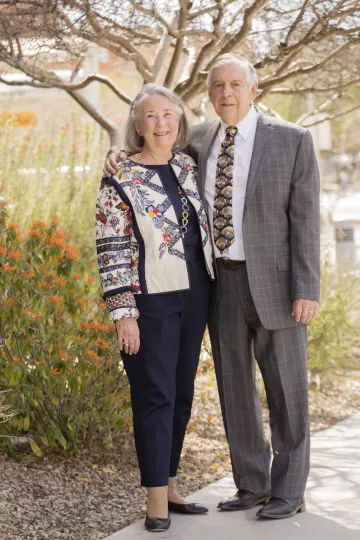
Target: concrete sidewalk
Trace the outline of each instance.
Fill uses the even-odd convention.
[[[162,540],[284,540],[360,540],[360,513],[359,509],[360,493],[360,414],[312,437],[312,465],[306,497],[308,511],[286,520],[263,521],[256,518],[257,508],[243,512],[220,512],[216,508],[219,501],[234,494],[236,490],[232,478],[227,477],[192,495],[189,500],[203,503],[210,508],[209,514],[201,516],[184,516],[172,514],[172,524],[170,530],[160,535]],[[105,540],[134,540],[140,537],[152,538],[153,534],[146,531],[142,520],[110,536]]]

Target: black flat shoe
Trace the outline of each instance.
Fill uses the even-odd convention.
[[[163,532],[169,529],[171,522],[170,518],[157,518],[149,517],[146,513],[145,523],[145,527],[147,531],[152,532]]]
[[[261,508],[257,513],[257,517],[268,519],[281,519],[293,517],[295,515],[299,512],[306,512],[306,505],[304,500],[300,500],[286,501],[278,498],[272,497],[270,501]]]
[[[183,514],[203,514],[208,512],[208,509],[202,505],[198,503],[190,503],[184,504],[176,503],[169,501],[168,504],[168,509],[173,512]]]

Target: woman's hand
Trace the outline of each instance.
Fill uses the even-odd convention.
[[[124,352],[130,354],[130,355],[135,354],[139,351],[140,345],[140,334],[138,324],[136,319],[131,317],[122,319],[116,321],[116,326],[117,330],[118,340],[120,350],[121,352],[124,348]]]

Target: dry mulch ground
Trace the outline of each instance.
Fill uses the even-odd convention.
[[[95,540],[103,538],[144,516],[145,506],[145,491],[140,487],[132,434],[121,434],[114,442],[114,448],[105,454],[95,451],[78,459],[66,459],[55,456],[39,459],[29,454],[22,454],[18,463],[0,455],[0,540],[45,540],[52,539],[75,540]],[[213,375],[197,377],[197,397],[194,405],[192,421],[186,438],[178,481],[179,491],[185,496],[230,473],[230,465]],[[311,384],[310,405],[313,432],[326,428],[358,411],[360,407],[360,372],[353,371],[345,373],[335,373],[323,375],[321,380]],[[264,409],[265,424],[268,432],[266,407]]]

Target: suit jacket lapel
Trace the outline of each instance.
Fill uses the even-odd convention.
[[[201,196],[205,199],[205,185],[207,170],[207,161],[209,157],[215,138],[221,125],[220,120],[215,120],[210,126],[204,134],[204,143],[201,148],[199,156],[198,165],[198,176],[199,188]]]
[[[245,199],[244,216],[245,216],[248,207],[255,192],[260,173],[269,143],[273,135],[273,129],[271,125],[271,119],[261,113],[257,113],[259,114],[258,118],[253,150],[252,155],[249,172]]]

